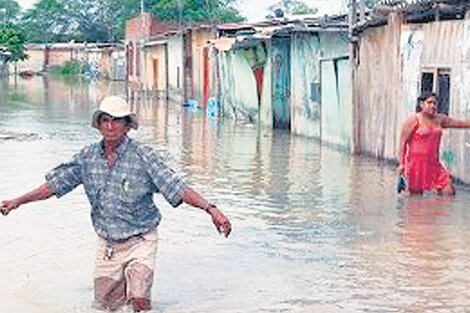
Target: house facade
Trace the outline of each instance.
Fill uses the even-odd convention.
[[[441,99],[440,112],[462,118],[470,118],[470,87],[467,82],[470,77],[470,18],[468,2],[460,1],[451,1],[445,6],[435,5],[430,9],[428,5],[422,2],[417,2],[404,6],[394,7],[387,15],[378,17],[357,28],[357,41],[355,45],[354,92],[354,99],[357,116],[355,120],[355,150],[359,153],[373,156],[380,159],[396,160],[401,124],[406,117],[414,112],[418,95],[426,90],[438,93]],[[467,145],[470,135],[468,131],[451,129],[444,132],[443,143],[441,150],[441,158],[445,164],[459,180],[470,183],[466,174],[470,169],[470,152]]]

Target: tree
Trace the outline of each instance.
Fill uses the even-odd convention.
[[[103,42],[109,40],[106,16],[106,1],[86,0],[75,0],[73,1],[69,1],[64,4],[64,9],[65,13],[69,18],[71,22],[70,34],[75,41],[85,42]]]
[[[74,26],[73,31],[75,41],[86,41],[90,42],[103,41],[118,41],[124,37],[125,22],[139,13],[141,9],[139,0],[77,0],[73,1],[68,1],[64,8],[68,16]],[[153,13],[159,19],[165,21],[171,21],[180,24],[184,24],[199,21],[230,22],[237,22],[245,20],[233,6],[238,0],[143,0],[144,11]]]
[[[136,4],[140,1],[136,0],[105,0],[102,2],[104,5],[103,12],[107,29],[108,35],[108,41],[117,41],[124,38],[125,25],[126,21],[136,15],[140,11],[140,7]],[[144,7],[148,4],[149,0],[144,0]]]
[[[74,1],[68,1],[65,7],[67,14],[74,25],[73,30],[75,40],[79,41],[98,42],[114,42],[123,38],[124,32],[124,26],[126,21],[134,16],[140,11],[140,0],[76,0]],[[151,0],[144,0],[144,7],[148,7]]]
[[[276,3],[272,5],[267,10],[273,12],[275,16],[279,17],[283,16],[283,13],[291,14],[295,15],[314,14],[319,11],[315,8],[310,7],[302,1],[298,0],[281,0]]]
[[[18,29],[10,27],[2,27],[0,30],[0,55],[3,55],[3,62],[6,63],[15,62],[21,60],[23,60],[27,57],[25,53],[25,38],[22,33]]]
[[[22,21],[22,26],[25,34],[28,41],[39,42],[53,42],[68,41],[72,38],[70,28],[71,30],[72,22],[69,16],[67,16],[63,1],[59,0],[41,0],[35,4],[33,8],[28,10],[24,15]]]
[[[237,3],[237,0],[151,0],[149,6],[149,11],[155,14],[159,19],[173,21],[180,23],[180,24],[189,23],[200,21],[217,22],[221,22],[225,23],[230,22],[240,22],[245,20],[233,5]]]
[[[29,41],[42,42],[60,42],[74,40],[78,42],[114,42],[123,38],[125,22],[141,11],[139,0],[76,0],[72,1],[62,0],[40,0],[33,8],[27,11],[22,20],[25,33]],[[238,0],[143,0],[145,12],[151,12],[162,21],[172,21],[183,24],[198,21],[223,22],[237,22],[245,20],[233,6]],[[1,1],[14,1],[12,0],[0,0]]]
[[[0,27],[10,27],[14,25],[17,21],[21,11],[21,8],[17,2],[13,0],[0,0]]]

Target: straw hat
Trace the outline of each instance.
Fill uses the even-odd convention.
[[[138,128],[138,124],[137,119],[135,113],[131,112],[129,104],[122,98],[118,96],[107,96],[102,100],[100,104],[99,109],[94,112],[92,118],[92,127],[98,128],[99,122],[99,118],[102,113],[105,113],[113,117],[119,118],[128,116],[131,122],[129,127],[136,129]]]

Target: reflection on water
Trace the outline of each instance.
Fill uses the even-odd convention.
[[[465,312],[470,305],[468,258],[469,215],[466,205],[470,199],[469,191],[461,189],[453,200],[431,196],[417,197],[397,196],[395,190],[395,169],[371,159],[355,157],[318,145],[316,141],[291,135],[283,131],[272,131],[230,121],[209,119],[202,113],[170,103],[128,92],[124,84],[115,82],[75,83],[48,80],[38,77],[31,80],[7,80],[0,83],[0,152],[2,185],[0,199],[26,191],[42,183],[45,172],[62,161],[67,160],[83,146],[99,139],[98,132],[90,127],[90,117],[104,94],[116,94],[129,97],[142,125],[131,136],[167,153],[174,168],[184,174],[189,183],[220,206],[233,222],[233,234],[227,239],[218,236],[207,215],[186,206],[173,210],[159,197],[155,197],[164,217],[159,229],[160,239],[153,296],[157,312]],[[91,312],[93,259],[95,237],[89,217],[89,208],[83,189],[79,188],[59,201],[55,199],[26,205],[6,218],[0,218],[1,312]]]

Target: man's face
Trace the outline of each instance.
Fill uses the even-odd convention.
[[[102,113],[99,119],[99,130],[103,137],[105,141],[121,141],[130,129],[130,127],[126,122],[125,118],[116,118],[109,115],[105,113]]]

